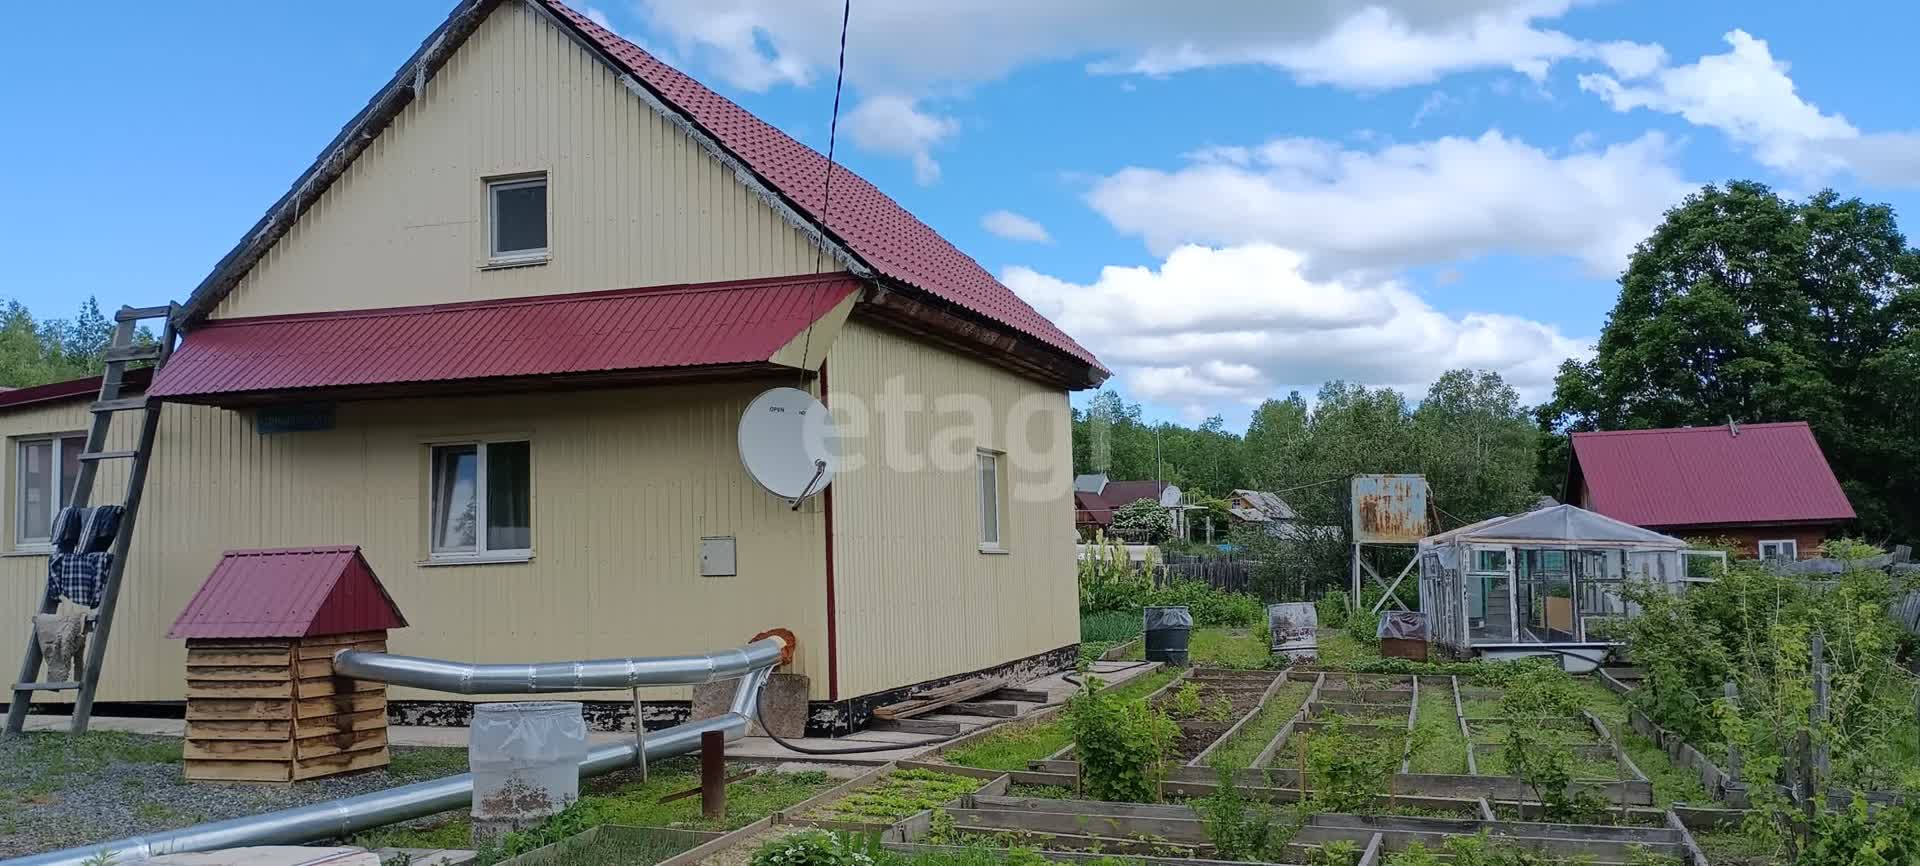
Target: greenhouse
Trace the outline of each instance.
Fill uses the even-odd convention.
[[[1619,626],[1633,611],[1623,592],[1628,580],[1646,580],[1677,587],[1688,581],[1688,556],[1706,553],[1690,550],[1687,542],[1570,505],[1557,505],[1518,515],[1497,517],[1421,539],[1419,547],[1421,609],[1430,612],[1432,641],[1456,654],[1504,657],[1557,654],[1571,670],[1582,670],[1598,663],[1621,636]]]

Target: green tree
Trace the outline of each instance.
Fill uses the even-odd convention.
[[[1516,392],[1496,372],[1455,370],[1442,374],[1412,414],[1412,433],[1420,471],[1427,477],[1434,500],[1450,515],[1467,522],[1525,510],[1535,499],[1535,458],[1539,436]]]
[[[95,300],[89,297],[72,320],[50,319],[37,322],[26,306],[16,300],[9,300],[0,315],[0,387],[25,387],[100,374],[104,349],[111,336],[113,325],[101,312]]]
[[[1920,255],[1899,232],[1892,209],[1823,191],[1802,202],[1787,201],[1760,183],[1732,182],[1723,187],[1707,186],[1668,212],[1663,223],[1637,247],[1620,281],[1621,292],[1590,363],[1567,362],[1558,375],[1554,398],[1537,411],[1537,421],[1548,433],[1792,420],[1809,422],[1871,537],[1910,538],[1920,533],[1920,448],[1913,433],[1920,396]],[[1554,483],[1564,478],[1566,449],[1557,442],[1542,451],[1541,480]]]

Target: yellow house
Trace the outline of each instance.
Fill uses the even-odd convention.
[[[412,625],[392,635],[393,652],[487,662],[664,654],[734,646],[769,628],[797,635],[796,671],[809,676],[815,726],[844,728],[913,687],[977,672],[1053,669],[1069,663],[1077,641],[1068,391],[1095,386],[1108,375],[1098,361],[970,259],[861,178],[826,159],[555,0],[468,0],[449,17],[179,308],[182,343],[146,390],[165,405],[102,679],[100,702],[181,701],[184,648],[163,634],[225,549],[357,543]],[[47,581],[47,524],[75,467],[94,384],[81,381],[0,394],[0,431],[7,439],[2,647],[21,648]],[[828,404],[843,433],[844,465],[824,493],[793,504],[761,489],[741,466],[735,436],[748,401],[774,386],[802,387]],[[124,462],[101,465],[94,502],[117,502]],[[132,448],[136,425],[120,422],[113,448]],[[396,701],[442,701],[448,696],[400,689]],[[685,691],[661,689],[650,700],[685,700]]]

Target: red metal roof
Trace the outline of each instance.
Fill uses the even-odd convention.
[[[834,167],[830,211],[823,219],[821,207],[828,163],[824,156],[628,41],[606,30],[557,0],[539,0],[613,58],[671,107],[680,111],[810,217],[822,225],[880,273],[999,322],[1103,370],[1097,359],[970,258],[870,183],[837,163]]]
[[[1113,508],[1101,495],[1082,491],[1075,491],[1075,524],[1082,525],[1110,526],[1113,518]]]
[[[101,382],[101,376],[92,376],[41,385],[0,390],[0,411],[8,408],[61,400],[97,397]],[[123,376],[123,391],[137,391],[146,387],[153,373],[150,367],[127,369]]]
[[[1119,508],[1141,499],[1146,499],[1158,502],[1166,489],[1172,485],[1165,481],[1145,480],[1147,481],[1109,481],[1099,495],[1114,508]]]
[[[185,397],[389,384],[594,373],[766,362],[783,346],[859,288],[860,282],[846,273],[343,312],[212,320],[190,331],[149,391],[159,397]]]
[[[242,550],[227,551],[169,630],[169,638],[229,638],[310,637],[401,628],[408,624],[355,545],[326,547]]]
[[[1573,433],[1574,468],[1590,493],[1585,507],[1615,519],[1645,527],[1665,527],[1850,520],[1855,514],[1806,422],[1738,424],[1735,436],[1727,426]]]

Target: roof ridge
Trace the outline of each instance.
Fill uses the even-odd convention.
[[[1714,432],[1725,432],[1730,428],[1727,424],[1675,427],[1592,431],[1573,431],[1571,435],[1575,438],[1588,438],[1606,436],[1618,436],[1648,434],[1658,434],[1667,435]],[[1741,423],[1734,425],[1743,430],[1754,429],[1771,429],[1787,427],[1800,427],[1810,429],[1810,423],[1803,420]]]

